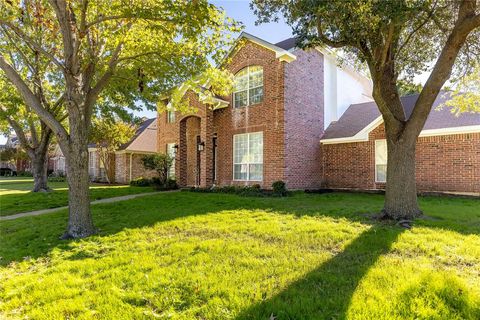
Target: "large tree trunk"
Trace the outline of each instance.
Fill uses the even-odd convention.
[[[41,150],[37,150],[31,158],[32,166],[32,172],[34,180],[33,192],[41,192],[50,191],[47,184],[48,180],[47,174],[48,166],[48,153]]]
[[[83,238],[95,233],[95,229],[93,223],[90,210],[89,187],[88,156],[88,151],[87,144],[82,145],[72,145],[66,158],[67,162],[67,179],[69,187],[69,219],[66,233],[63,236],[64,239],[73,238]]]
[[[409,141],[405,139],[401,139],[397,140],[387,135],[388,162],[387,167],[387,180],[384,207],[382,211],[382,216],[386,218],[397,220],[411,220],[423,214],[418,205],[417,198],[415,171],[415,151],[416,139]]]
[[[85,115],[75,114],[77,110],[81,110],[82,107],[77,104],[78,108],[70,108],[69,124],[71,133],[70,139],[67,144],[63,143],[63,148],[67,163],[67,179],[69,187],[69,218],[67,230],[62,237],[63,239],[88,237],[96,232],[93,222],[90,210],[89,187],[90,181],[88,163],[88,123],[84,121]]]

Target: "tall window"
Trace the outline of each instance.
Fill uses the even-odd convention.
[[[170,168],[169,169],[168,174],[168,178],[173,179],[175,179],[175,143],[168,143],[167,146],[167,154],[173,159],[174,159]]]
[[[95,176],[96,174],[95,166],[96,160],[96,152],[94,151],[90,151],[89,154],[89,173],[91,176]]]
[[[386,140],[375,140],[375,181],[378,182],[386,182],[387,168],[387,145]]]
[[[233,101],[234,99],[234,107],[238,108],[259,103],[263,101],[263,96],[264,92],[263,87],[263,68],[260,66],[250,66],[243,69],[235,75]]]
[[[253,181],[261,181],[263,178],[263,132],[257,132],[255,133],[251,133],[234,135],[234,176],[234,180]]]
[[[174,123],[175,121],[175,111],[173,111],[167,110],[167,122],[170,123]]]

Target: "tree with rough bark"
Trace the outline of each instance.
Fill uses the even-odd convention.
[[[48,169],[48,154],[53,134],[51,129],[33,113],[25,104],[14,88],[5,78],[0,75],[0,129],[4,132],[9,132],[13,129],[18,139],[20,147],[26,152],[31,163],[34,182],[32,192],[49,191],[47,171]],[[50,110],[55,117],[61,121],[66,116],[62,113],[61,102],[52,105],[43,101],[44,109]],[[34,79],[30,78],[32,87]],[[42,88],[40,84],[37,88]],[[33,64],[30,68],[34,69]]]
[[[450,77],[455,67],[467,67],[472,60],[479,59],[478,52],[480,37],[480,6],[477,0],[380,0],[297,0],[293,1],[273,0],[253,0],[252,7],[258,18],[259,23],[277,19],[279,14],[283,14],[289,24],[293,26],[299,47],[327,46],[341,50],[348,56],[353,56],[367,65],[373,84],[373,97],[383,117],[386,134],[388,158],[386,192],[382,217],[394,219],[412,219],[422,214],[418,204],[415,179],[415,149],[416,141],[426,121],[435,100],[445,83]],[[406,116],[397,87],[399,79],[412,79],[414,75],[424,72],[431,69],[430,76],[421,91],[410,116]]]
[[[94,144],[99,156],[99,159],[103,166],[105,171],[105,177],[108,183],[112,183],[114,180],[114,176],[115,172],[112,164],[115,158],[115,152],[124,144],[131,140],[135,133],[135,126],[129,123],[124,122],[117,118],[112,118],[109,117],[105,118],[94,118],[92,122],[92,126],[90,134],[90,141]]]
[[[139,102],[150,108],[155,108],[160,94],[210,67],[210,59],[217,61],[224,55],[229,43],[227,33],[238,30],[237,22],[225,17],[225,13],[205,0],[187,1],[131,0],[80,0],[76,1],[60,0],[9,0],[0,4],[0,39],[4,39],[6,32],[15,39],[14,43],[32,48],[39,56],[48,60],[51,71],[45,75],[45,80],[55,84],[54,89],[59,91],[58,99],[62,97],[68,118],[64,126],[42,103],[42,97],[54,96],[53,90],[37,95],[26,80],[27,76],[15,68],[16,55],[9,55],[20,51],[10,43],[0,45],[0,68],[8,79],[16,88],[25,103],[53,132],[66,159],[69,190],[69,217],[68,226],[63,238],[82,238],[95,233],[89,205],[88,143],[92,115],[105,110],[128,107],[139,109]],[[43,41],[38,42],[34,36],[41,33]]]

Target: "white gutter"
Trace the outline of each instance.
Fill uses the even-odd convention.
[[[344,143],[365,142],[369,140],[368,137],[370,132],[383,122],[382,116],[380,116],[369,124],[369,125],[353,136],[349,137],[336,138],[328,139],[321,139],[320,142],[322,144],[335,144]],[[459,134],[476,133],[480,133],[480,125],[471,125],[473,126],[454,127],[448,128],[432,129],[422,130],[418,137],[423,137],[438,136]]]

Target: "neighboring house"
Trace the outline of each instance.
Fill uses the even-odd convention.
[[[53,151],[51,158],[51,159],[53,163],[53,173],[56,175],[65,176],[66,174],[66,163],[65,158],[58,144],[56,144]]]
[[[432,110],[417,141],[416,154],[416,176],[418,191],[437,191],[480,192],[480,114],[466,113],[456,116],[450,112],[450,108],[446,107],[439,110],[439,106],[445,103],[449,96],[445,93],[441,93],[434,103]],[[370,189],[384,189],[386,180],[387,155],[384,124],[378,108],[374,102],[351,105],[338,121],[331,124],[327,129],[321,140],[322,146],[323,186],[333,188]],[[411,114],[419,94],[403,97],[402,101],[407,117]]]
[[[157,119],[146,119],[139,127],[132,139],[121,147],[115,153],[114,160],[110,164],[114,172],[115,180],[110,182],[121,183],[128,183],[133,179],[141,177],[152,177],[156,175],[156,172],[144,169],[141,159],[145,154],[151,154],[156,152],[157,138],[157,126],[156,128]],[[90,179],[97,182],[107,182],[104,164],[100,158],[100,154],[95,144],[88,144],[89,158],[88,163]],[[58,144],[53,151],[53,161],[54,173],[63,175],[66,174],[66,163],[65,158]]]
[[[140,125],[131,141],[123,145],[115,154],[115,182],[120,183],[128,183],[132,180],[136,179],[140,177],[150,178],[157,175],[155,171],[147,170],[144,167],[141,158],[148,154],[152,154],[157,152],[157,119],[153,118],[145,121]]]
[[[227,97],[212,97],[195,93],[187,87],[180,87],[197,113],[185,115],[177,112],[167,103],[167,112],[158,114],[158,151],[171,154],[176,158],[170,175],[175,176],[179,186],[246,185],[260,184],[263,188],[270,188],[273,181],[284,180],[290,189],[338,188],[365,189],[384,189],[386,176],[386,148],[382,118],[371,96],[372,84],[368,77],[348,66],[338,67],[335,53],[324,49],[301,50],[295,47],[295,38],[272,44],[243,32],[230,52],[223,65],[235,75],[234,93]],[[440,191],[480,192],[480,115],[466,114],[456,118],[447,108],[441,111],[433,110],[419,139],[417,150],[417,178],[419,190]],[[403,98],[407,116],[412,111],[416,95]],[[439,97],[434,106],[441,102]]]
[[[233,47],[224,66],[235,75],[235,92],[227,97],[216,97],[212,99],[184,88],[191,104],[199,110],[196,114],[186,115],[171,110],[158,115],[158,151],[174,153],[175,157],[174,173],[179,186],[246,185],[258,184],[269,189],[274,181],[284,180],[291,189],[322,188],[322,160],[319,140],[329,124],[337,119],[350,104],[357,102],[371,101],[372,83],[364,76],[348,68],[339,68],[333,55],[322,50],[312,49],[306,51],[295,48],[295,39],[288,39],[275,45],[243,32]]]
[[[31,162],[28,158],[26,159],[17,158],[16,160],[12,161],[4,161],[0,162],[0,168],[8,168],[14,171],[19,172],[31,172]],[[2,148],[4,150],[9,148],[20,149],[20,142],[18,138],[15,134],[12,133],[7,136],[7,140],[5,144]]]

